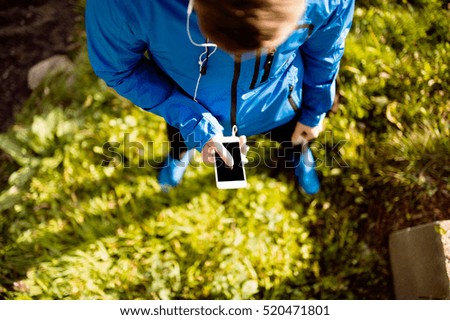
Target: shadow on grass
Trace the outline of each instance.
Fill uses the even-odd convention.
[[[149,194],[133,195],[122,207],[111,201],[111,207],[101,212],[94,213],[82,212],[85,205],[91,200],[87,195],[77,197],[76,192],[70,201],[57,200],[46,206],[28,208],[27,214],[16,215],[10,210],[2,213],[1,235],[2,243],[0,250],[0,290],[0,298],[11,298],[10,293],[27,289],[21,287],[20,282],[27,277],[27,272],[32,268],[78,250],[83,250],[100,238],[116,236],[118,231],[126,228],[131,225],[140,225],[150,218],[155,217],[163,210],[172,206],[179,206],[187,203],[190,199],[179,195],[188,191],[181,185],[177,190],[172,190],[168,193],[159,192],[155,190]],[[116,200],[120,200],[116,192],[117,181],[105,179],[95,182],[87,180],[82,192],[86,194],[86,190],[91,190],[93,194],[97,193],[114,195]],[[126,169],[134,171],[134,179],[140,175],[147,175],[156,181],[157,169]],[[56,232],[42,231],[42,225],[51,221],[61,225]],[[192,198],[204,190],[200,188],[188,189]],[[13,223],[23,232],[10,232]],[[32,242],[24,239],[24,233],[33,238]],[[131,184],[137,183],[131,178],[125,182]],[[39,236],[31,236],[37,232],[40,232]]]

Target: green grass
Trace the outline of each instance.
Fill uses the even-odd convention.
[[[163,119],[141,111],[109,90],[91,72],[84,48],[76,56],[76,83],[68,89],[62,75],[51,76],[32,96],[17,117],[15,124],[6,134],[0,135],[0,175],[4,185],[0,193],[0,297],[8,299],[382,299],[393,298],[386,239],[391,231],[433,220],[448,218],[449,165],[450,53],[450,15],[444,1],[358,1],[353,30],[349,36],[339,79],[340,109],[327,120],[327,131],[313,146],[321,165],[322,191],[315,197],[300,194],[287,173],[261,166],[248,169],[249,188],[235,191],[215,189],[213,169],[198,162],[189,168],[182,184],[168,194],[162,193],[157,183],[156,165],[161,162],[167,150]],[[268,154],[262,147],[271,144],[258,137],[259,148],[252,149],[255,158]],[[347,141],[337,153],[333,147],[337,141]],[[116,148],[107,152],[105,142]]]

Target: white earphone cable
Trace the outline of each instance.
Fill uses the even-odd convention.
[[[199,66],[199,74],[194,92],[193,100],[197,102],[197,95],[202,75],[202,68],[204,63],[215,53],[217,49],[217,45],[213,43],[198,43],[194,41],[191,35],[190,30],[190,17],[192,13],[194,4],[194,0],[190,0],[188,5],[187,12],[186,27],[187,33],[189,40],[194,46],[206,48],[204,52],[200,54],[198,62]],[[213,49],[208,55],[208,48],[213,48]]]

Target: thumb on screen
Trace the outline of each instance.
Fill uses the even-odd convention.
[[[217,153],[223,160],[226,166],[231,167],[233,167],[234,163],[234,162],[233,158],[231,154],[225,147],[222,143],[218,141],[214,137],[206,143],[202,151],[202,155],[203,161],[207,164],[213,164],[215,158],[214,154]]]
[[[231,154],[225,147],[222,143],[218,142],[215,142],[214,151],[217,152],[224,162],[226,166],[232,168],[234,164],[234,160],[232,155]]]

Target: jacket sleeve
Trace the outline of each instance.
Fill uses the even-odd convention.
[[[150,60],[144,56],[147,46],[145,42],[139,39],[138,28],[133,27],[134,19],[127,18],[126,1],[96,0],[87,0],[85,18],[89,59],[96,74],[121,95],[143,109],[163,117],[168,124],[179,129],[188,148],[194,148],[201,151],[206,142],[215,135],[221,133],[223,128],[216,119],[206,108],[189,97]]]
[[[326,112],[331,109],[335,95],[335,87],[336,77],[338,73],[340,62],[344,52],[345,39],[350,29],[352,22],[354,7],[354,0],[342,0],[333,10],[323,23],[300,48],[304,64],[303,92],[302,101],[302,111],[299,122],[312,127],[317,126],[325,116]]]

